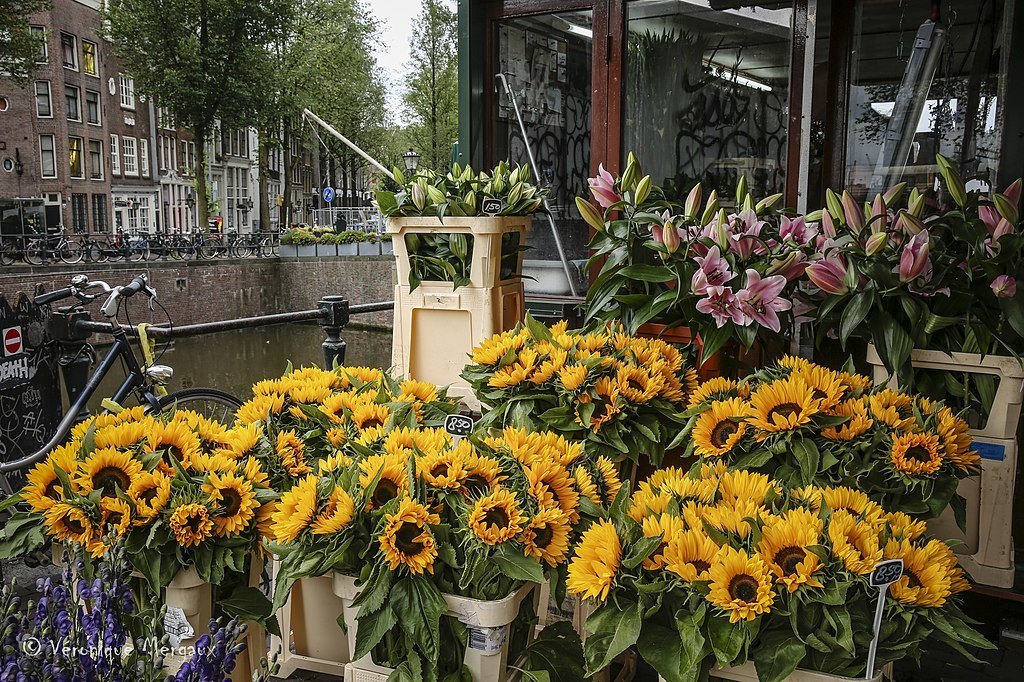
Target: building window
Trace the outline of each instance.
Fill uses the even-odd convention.
[[[92,76],[99,76],[97,52],[97,46],[95,43],[82,40],[82,64],[83,72]]]
[[[148,232],[151,226],[150,197],[140,196],[135,199],[134,204],[138,206],[138,229],[142,231]]]
[[[50,86],[49,81],[35,81],[36,102],[37,116],[41,118],[52,118],[52,108]]]
[[[86,119],[89,124],[99,125],[101,122],[101,100],[100,93],[96,91],[86,90],[85,94],[86,112]]]
[[[55,141],[54,135],[39,135],[40,147],[41,178],[57,178],[56,164]]]
[[[72,228],[74,232],[80,234],[88,232],[88,194],[74,193],[71,198]]]
[[[139,139],[139,163],[142,177],[150,177],[149,141],[145,139]]]
[[[110,135],[110,148],[112,168],[112,175],[120,175],[120,162],[119,139],[117,135]]]
[[[134,109],[135,105],[134,80],[124,74],[120,74],[120,103],[123,108]]]
[[[63,65],[66,69],[78,70],[77,41],[75,36],[65,33],[61,33],[61,46]]]
[[[73,178],[84,178],[84,165],[82,153],[83,142],[81,137],[69,137],[68,150],[69,148],[69,164],[70,176]]]
[[[89,140],[89,164],[90,178],[96,180],[102,180],[104,175],[104,160],[102,148],[102,142],[98,140]]]
[[[136,138],[125,136],[122,138],[124,175],[129,176],[138,176],[138,164],[136,144]]]
[[[66,111],[67,120],[74,121],[81,121],[82,119],[80,92],[79,88],[73,86],[65,85]]]
[[[92,208],[93,228],[94,232],[105,232],[107,229],[107,210],[106,195],[102,194],[92,194]]]
[[[184,172],[189,173],[194,168],[195,156],[195,142],[181,141],[181,167]]]
[[[48,60],[48,47],[47,42],[46,29],[41,26],[30,26],[30,32],[33,38],[38,41],[38,49],[36,57],[36,63],[46,63]]]

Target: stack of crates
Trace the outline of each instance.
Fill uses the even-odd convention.
[[[317,672],[343,677],[346,664],[350,661],[348,641],[337,621],[338,615],[342,612],[343,602],[333,591],[333,576],[327,575],[300,579],[293,586],[287,601],[277,614],[280,630],[284,639],[271,635],[270,652],[280,651],[278,677],[287,678],[299,670]],[[271,566],[271,580],[276,580],[280,564],[275,558]]]
[[[480,409],[470,387],[460,376],[474,347],[494,334],[511,329],[525,317],[521,246],[533,220],[528,215],[507,217],[437,218],[426,217],[389,219],[387,229],[392,236],[398,271],[398,283],[395,288],[394,327],[392,362],[396,374],[444,386],[450,386],[449,395],[463,399],[471,409]],[[451,281],[423,281],[413,290],[408,282],[411,266],[407,241],[408,235],[433,235],[438,234],[463,234],[471,246],[469,284],[456,289]]]
[[[1003,588],[1012,588],[1014,579],[1014,554],[1012,525],[1017,464],[1017,436],[1024,393],[1024,369],[1015,358],[1000,356],[982,356],[964,353],[947,354],[939,351],[913,351],[912,364],[917,369],[933,369],[947,372],[991,375],[999,381],[989,417],[982,428],[972,429],[973,447],[981,457],[981,475],[962,480],[957,491],[967,501],[966,534],[957,527],[952,510],[948,509],[938,518],[928,523],[928,532],[942,539],[954,539],[963,543],[953,548],[961,564],[976,583]],[[874,368],[875,383],[889,382],[893,388],[897,388],[895,380],[890,378],[873,345],[869,346],[867,360]]]

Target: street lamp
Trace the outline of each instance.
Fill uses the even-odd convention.
[[[419,161],[421,155],[415,151],[411,146],[408,151],[402,155],[402,157],[407,171],[413,172],[417,170]]]
[[[185,200],[186,205],[190,210],[195,207],[196,203],[193,193],[190,191],[187,196]]]

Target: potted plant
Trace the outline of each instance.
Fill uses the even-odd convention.
[[[297,257],[298,255],[297,245],[293,243],[293,238],[295,231],[294,229],[286,229],[281,232],[279,244],[279,256],[283,258],[293,257]]]
[[[337,240],[338,234],[331,232],[325,232],[318,235],[316,246],[316,256],[321,258],[326,257],[336,257],[338,254]]]
[[[727,346],[731,357],[757,352],[747,359],[754,366],[783,352],[794,319],[793,301],[818,229],[802,218],[785,215],[775,210],[781,193],[759,200],[750,195],[743,175],[736,188],[735,209],[727,210],[714,192],[704,201],[700,184],[690,191],[683,206],[674,205],[642,172],[638,161],[631,155],[621,178],[604,171],[589,181],[597,205],[577,197],[577,208],[596,232],[590,244],[593,254],[587,267],[600,267],[599,275],[588,291],[586,320],[622,320],[630,332],[664,336],[678,330],[683,333],[673,340],[698,343],[702,366],[710,360],[715,374],[721,371],[716,353]]]
[[[631,495],[624,485],[608,516],[587,529],[568,566],[568,590],[597,604],[587,621],[585,650],[588,674],[594,674],[631,645],[666,681],[704,680],[721,668],[733,679],[733,668],[752,662],[760,681],[881,679],[880,666],[914,653],[925,638],[941,640],[974,661],[964,646],[993,649],[958,607],[956,595],[970,587],[950,548],[940,540],[923,537],[923,528],[861,496],[843,497],[841,490],[811,486],[791,490],[769,476],[708,465],[694,476],[677,469],[658,470]],[[877,590],[868,585],[868,576],[882,559],[903,559],[904,573],[887,594],[875,670],[866,672]],[[818,676],[800,678],[800,669],[817,672]]]
[[[357,246],[357,252],[359,256],[380,255],[380,249],[376,232],[361,230],[358,231],[359,239]]]
[[[291,242],[296,248],[296,255],[301,258],[316,257],[316,246],[318,238],[311,230],[304,228],[298,228],[291,231]]]
[[[380,241],[382,255],[394,255],[392,235],[388,233],[378,234]]]
[[[357,241],[360,233],[350,230],[346,230],[337,235],[338,251],[338,256],[353,256],[358,255],[358,246]]]

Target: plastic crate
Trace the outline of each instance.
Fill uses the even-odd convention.
[[[743,665],[726,668],[712,668],[710,675],[710,680],[727,680],[737,682],[759,682],[753,662],[749,662]],[[787,682],[840,682],[854,679],[865,680],[865,678],[849,678],[818,672],[798,669],[786,678]],[[873,677],[867,678],[867,682],[882,682],[885,678],[883,671],[890,670],[892,666],[886,666]],[[663,678],[658,677],[660,681],[664,682]]]
[[[342,612],[343,602],[333,591],[333,578],[329,575],[301,579],[294,584],[287,602],[277,613],[280,629],[286,640],[272,636],[270,648],[271,652],[280,650],[280,677],[288,677],[298,670],[324,673],[339,676],[344,676],[346,664],[350,662],[348,641],[336,620]],[[276,559],[272,565],[272,576],[275,580],[279,563]]]
[[[935,351],[914,351],[911,357],[914,368],[926,368],[962,373],[978,373],[999,376],[999,382],[989,419],[983,428],[969,430],[974,439],[973,446],[982,459],[980,476],[962,480],[957,492],[967,500],[967,532],[960,531],[951,512],[948,508],[939,518],[928,523],[929,532],[943,539],[956,539],[964,543],[954,548],[963,567],[975,582],[995,587],[1008,588],[1013,586],[1015,569],[1012,524],[1017,465],[1017,446],[1016,435],[1020,420],[1024,371],[1014,358],[956,353],[951,356]],[[873,346],[868,347],[867,361],[874,366],[874,381],[898,388],[895,378],[890,377]]]
[[[446,616],[456,618],[468,627],[469,634],[464,663],[472,675],[474,682],[507,682],[514,672],[509,669],[509,627],[516,620],[523,602],[530,596],[536,606],[539,593],[533,583],[528,583],[503,600],[483,601],[447,594],[443,595],[448,607]],[[350,652],[355,650],[358,606],[354,607],[352,603],[359,593],[355,578],[335,572],[334,577],[334,592],[345,604],[343,610]],[[346,665],[346,682],[376,682],[387,677],[394,670],[375,664],[369,654]]]

